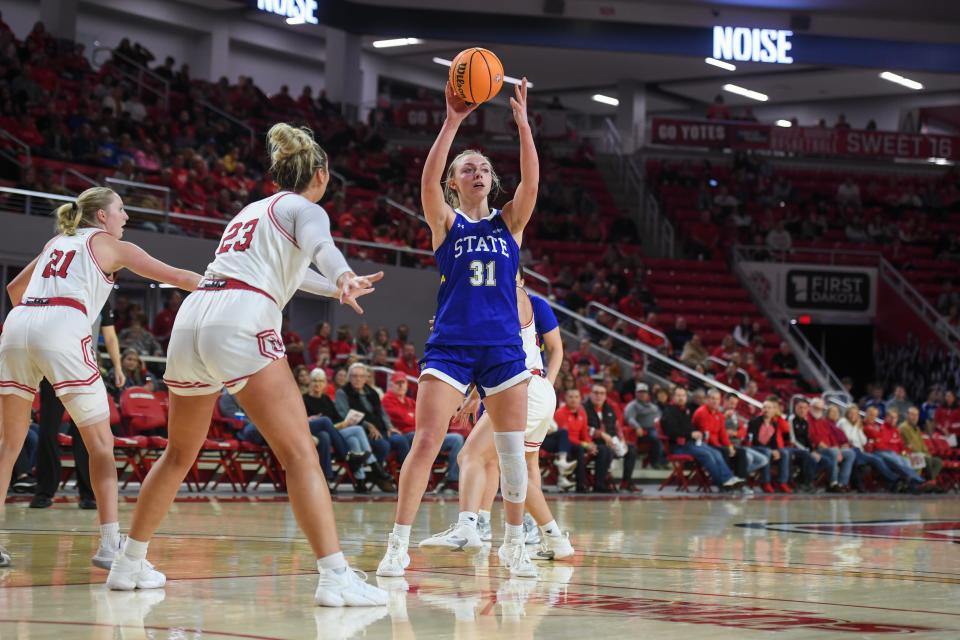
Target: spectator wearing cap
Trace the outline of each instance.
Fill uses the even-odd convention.
[[[608,400],[608,391],[603,385],[597,384],[592,387],[589,397],[584,405],[591,434],[597,445],[602,444],[609,448],[613,458],[623,458],[623,474],[620,486],[630,491],[641,491],[633,482],[632,477],[637,457],[637,451],[635,445],[626,443],[625,436],[622,423],[612,405]]]
[[[724,456],[715,449],[705,444],[705,433],[694,427],[691,418],[692,412],[687,403],[687,390],[679,385],[674,391],[670,405],[664,408],[660,422],[662,431],[669,440],[673,453],[692,456],[706,471],[712,482],[720,488],[731,488],[743,484],[744,480],[734,475],[727,466],[724,460]]]
[[[634,429],[637,435],[637,443],[648,445],[648,464],[657,469],[667,469],[669,466],[666,460],[662,444],[656,433],[656,422],[661,416],[662,412],[659,406],[652,400],[649,387],[646,383],[640,382],[635,387],[636,397],[624,408],[624,421],[627,427]]]
[[[394,428],[402,434],[411,446],[415,437],[416,423],[415,419],[416,411],[416,400],[408,395],[408,379],[406,374],[398,371],[391,374],[389,387],[382,400],[382,405]],[[441,447],[441,453],[447,454],[449,462],[445,483],[446,487],[455,488],[459,479],[459,470],[457,458],[465,440],[462,434],[448,432],[444,437]],[[443,486],[437,489],[442,490]]]

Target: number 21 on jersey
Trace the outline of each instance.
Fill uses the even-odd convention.
[[[472,272],[469,283],[473,286],[496,286],[496,278],[495,269],[496,265],[494,261],[490,261],[485,264],[482,261],[476,260],[470,263],[469,267]]]
[[[58,250],[53,250],[50,255],[50,259],[44,268],[42,275],[43,278],[48,278],[55,277],[66,278],[68,270],[76,254],[76,250],[65,252]]]

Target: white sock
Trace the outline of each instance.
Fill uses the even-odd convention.
[[[337,573],[341,573],[349,567],[342,552],[337,552],[318,559],[317,564],[318,571],[325,570],[332,570]]]
[[[107,548],[116,548],[119,541],[119,522],[113,522],[111,523],[103,524],[99,526],[101,537],[101,545]]]
[[[557,524],[555,520],[552,520],[548,523],[540,527],[541,531],[546,535],[551,536],[561,536],[561,531]]]
[[[124,555],[130,559],[135,560],[142,560],[146,558],[149,541],[138,541],[130,537],[128,537],[124,546],[123,551]]]
[[[398,523],[394,523],[393,533],[396,535],[405,543],[409,543],[410,536],[411,530],[411,525],[402,525]]]
[[[478,514],[478,518],[479,522],[490,522],[491,516],[491,512],[486,510],[479,510]]]
[[[511,542],[523,538],[523,525],[512,525],[506,522],[505,527],[505,542]]]
[[[473,512],[463,511],[459,513],[458,521],[458,525],[466,525],[475,528],[478,522],[478,515]]]

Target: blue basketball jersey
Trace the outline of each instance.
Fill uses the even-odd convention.
[[[534,295],[529,295],[530,300],[532,307],[535,325],[541,353],[545,351],[543,336],[559,326],[556,316],[549,304],[541,297]]]
[[[484,345],[488,346],[521,345],[515,279],[519,266],[519,249],[499,211],[494,209],[489,216],[479,220],[472,220],[458,210],[445,239],[435,252],[435,257],[441,277],[436,318],[428,344],[445,345]]]

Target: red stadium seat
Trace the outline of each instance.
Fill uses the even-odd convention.
[[[146,390],[142,387],[132,387],[123,392],[120,399],[120,413],[122,418],[125,434],[130,435],[135,435],[140,432],[166,428],[167,422],[167,415],[160,401],[155,394]]]

